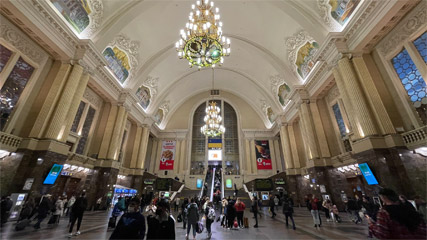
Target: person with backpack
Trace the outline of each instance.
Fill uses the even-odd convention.
[[[226,215],[227,225],[227,229],[229,229],[229,230],[233,228],[234,220],[236,216],[236,211],[234,207],[234,201],[230,201],[232,200],[228,201],[227,211]]]
[[[110,239],[144,239],[145,235],[146,226],[145,224],[145,220],[144,216],[140,212],[140,201],[137,199],[132,199],[129,204],[127,213],[123,214],[118,223],[114,231],[110,237]]]
[[[188,221],[187,217],[188,213],[187,207],[189,203],[189,202],[188,198],[185,198],[181,206],[181,211],[183,223],[183,229],[186,229],[187,221]]]
[[[253,227],[256,228],[258,228],[258,214],[259,210],[258,201],[256,196],[255,195],[252,201],[252,207],[251,205],[252,210],[256,223]]]
[[[163,198],[157,201],[157,206],[155,214],[149,214],[147,218],[148,231],[147,232],[147,240],[154,239],[175,239],[175,220],[172,216],[170,212],[171,212],[170,205],[167,199]]]
[[[237,221],[240,228],[244,228],[243,219],[244,211],[246,206],[245,205],[241,200],[240,198],[237,198],[237,200],[234,206],[236,211]]]
[[[293,202],[292,198],[286,197],[285,198],[283,202],[283,209],[282,209],[284,216],[285,214],[286,221],[286,225],[288,228],[288,219],[290,218],[292,222],[293,226],[293,230],[296,230],[295,221],[294,223],[293,214],[294,210],[293,209]]]
[[[77,220],[77,232],[74,234],[76,235],[80,235],[80,231],[79,231],[83,217],[84,211],[85,211],[87,207],[87,203],[86,194],[84,191],[79,198],[76,201],[73,206],[71,214],[71,223],[69,231],[69,237],[71,237],[73,236],[72,231],[75,223]]]
[[[196,234],[197,226],[199,219],[198,205],[195,203],[195,199],[193,198],[192,197],[191,202],[187,207],[187,220],[188,224],[186,238],[188,240],[189,238],[190,229],[193,228],[193,239],[196,239]]]
[[[206,223],[206,227],[208,234],[208,239],[210,239],[212,235],[211,226],[215,219],[215,208],[214,210],[212,202],[208,202],[208,203],[205,209]]]

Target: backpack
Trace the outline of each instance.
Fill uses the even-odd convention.
[[[215,219],[215,210],[213,208],[209,208],[208,216],[207,214],[208,219],[213,220]]]
[[[200,221],[199,221],[196,226],[197,226],[196,231],[199,235],[200,234],[203,232],[204,228],[203,223]]]

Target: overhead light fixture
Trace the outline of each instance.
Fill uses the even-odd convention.
[[[199,69],[203,67],[215,67],[216,64],[221,65],[224,61],[223,57],[230,55],[230,39],[222,35],[222,23],[220,20],[219,9],[214,7],[214,2],[204,0],[202,1],[197,1],[196,4],[191,6],[192,9],[189,15],[185,28],[180,30],[181,39],[176,42],[175,46],[180,59],[184,58],[188,60],[190,67],[196,65]]]
[[[220,109],[217,105],[216,107],[216,102],[212,100],[205,109],[206,115],[204,118],[205,125],[201,127],[201,133],[209,137],[215,137],[220,135],[224,133],[225,132],[225,128],[222,124],[222,118],[220,113]],[[214,71],[212,68],[212,87],[214,90]]]

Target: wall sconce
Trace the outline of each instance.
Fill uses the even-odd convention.
[[[71,167],[70,166],[69,164],[68,164],[64,164],[63,169],[65,170]]]
[[[72,165],[71,164],[71,169],[72,171],[78,168],[78,166]]]
[[[309,179],[309,175],[304,175],[304,178],[308,180]]]
[[[44,158],[38,158],[37,160],[37,164],[40,165],[42,164],[44,160],[42,159]]]

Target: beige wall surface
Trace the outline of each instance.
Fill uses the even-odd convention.
[[[266,129],[263,121],[259,115],[255,112],[254,108],[258,107],[258,105],[252,106],[242,99],[233,94],[223,91],[222,90],[220,96],[216,99],[223,99],[235,108],[237,114],[240,121],[240,127],[243,129]],[[170,112],[171,115],[166,126],[165,130],[182,129],[187,129],[189,126],[189,124],[192,120],[193,114],[196,108],[201,104],[203,99],[207,100],[211,97],[208,92],[204,92],[196,95],[190,98],[183,104],[177,108],[174,112]]]

